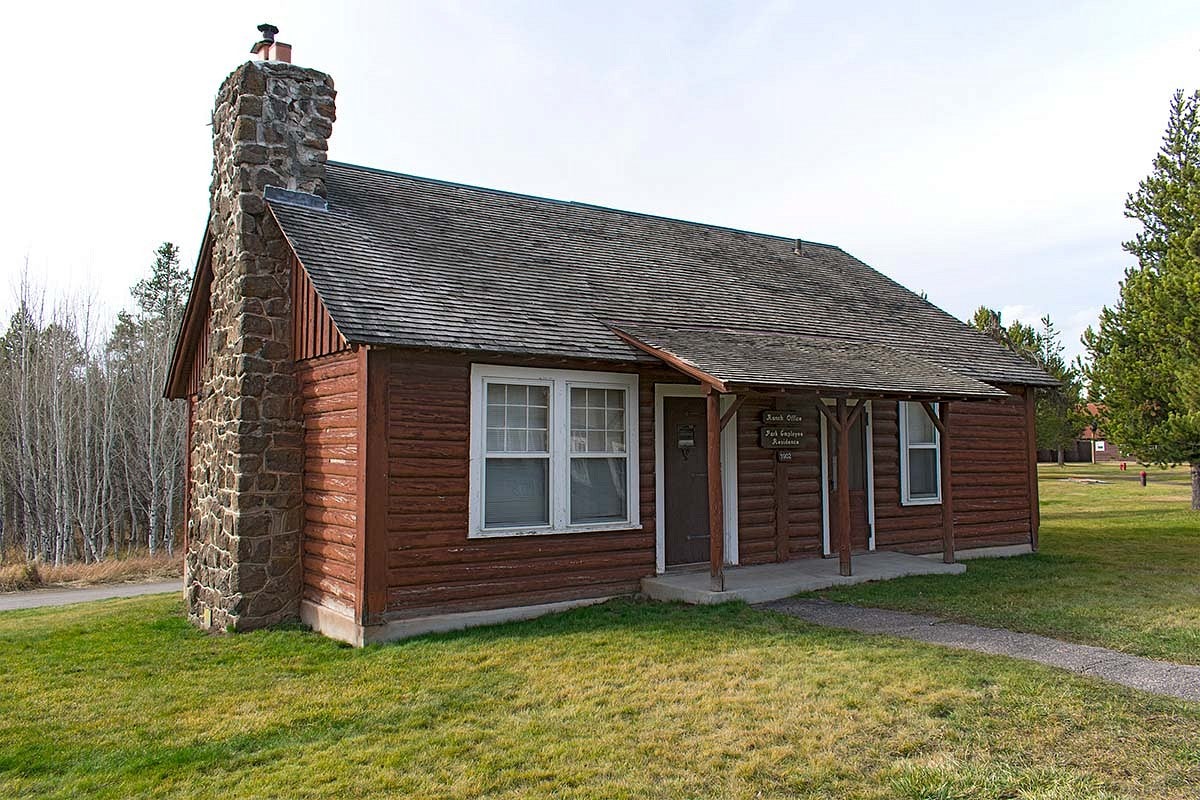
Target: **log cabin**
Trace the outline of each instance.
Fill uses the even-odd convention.
[[[165,393],[188,404],[185,589],[189,619],[206,629],[245,630],[299,618],[318,631],[355,644],[536,614],[640,591],[658,576],[701,575],[709,601],[727,596],[730,575],[753,583],[756,565],[825,564],[844,577],[878,554],[935,555],[922,563],[953,563],[962,551],[1036,549],[1038,524],[1032,392],[1053,382],[1047,375],[837,246],[425,178],[327,160],[336,96],[329,75],[290,64],[290,50],[267,29],[249,60],[222,83],[213,114],[214,160],[210,214]]]

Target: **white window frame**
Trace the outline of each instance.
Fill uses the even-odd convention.
[[[640,500],[638,386],[638,374],[533,368],[483,364],[473,364],[471,368],[469,496],[469,519],[468,538],[486,538],[641,529]],[[484,527],[483,523],[486,472],[486,386],[490,383],[511,383],[548,386],[550,390],[548,495],[550,524],[541,526]],[[570,389],[585,388],[620,389],[625,391],[625,408],[627,483],[627,517],[615,522],[571,524],[570,493]]]
[[[923,415],[927,414],[918,401],[901,401],[897,404],[899,409],[898,418],[899,428],[901,504],[905,506],[938,505],[942,504],[941,445],[941,433],[933,425],[934,443],[908,443],[908,414],[914,409]],[[909,449],[926,449],[935,451],[936,477],[935,483],[936,489],[935,495],[926,497],[912,497],[910,492],[909,457]],[[934,413],[940,417],[940,404],[933,404]]]

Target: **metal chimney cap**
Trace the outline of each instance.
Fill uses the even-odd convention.
[[[257,26],[263,38],[253,45],[250,52],[256,55],[261,55],[266,61],[275,58],[275,48],[288,49],[286,54],[280,53],[281,57],[279,60],[290,61],[290,47],[282,43],[275,43],[275,36],[279,31],[278,27],[269,23],[264,23]]]

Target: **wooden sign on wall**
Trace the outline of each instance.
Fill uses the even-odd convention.
[[[760,431],[760,447],[770,449],[795,449],[803,446],[804,431],[800,428],[793,426],[761,426]]]
[[[800,426],[804,418],[800,412],[783,410],[763,410],[761,418],[763,424],[760,428],[760,447],[767,449],[788,450],[801,447],[805,433]]]

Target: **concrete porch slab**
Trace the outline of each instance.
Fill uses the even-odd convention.
[[[946,564],[919,556],[887,551],[877,551],[853,556],[853,575],[845,577],[838,574],[838,558],[808,558],[777,564],[725,568],[725,592],[715,592],[710,589],[709,570],[671,572],[642,579],[642,592],[652,599],[702,605],[736,601],[759,603],[782,599],[803,592],[838,586],[917,575],[942,574],[960,574],[966,571],[964,563]]]

